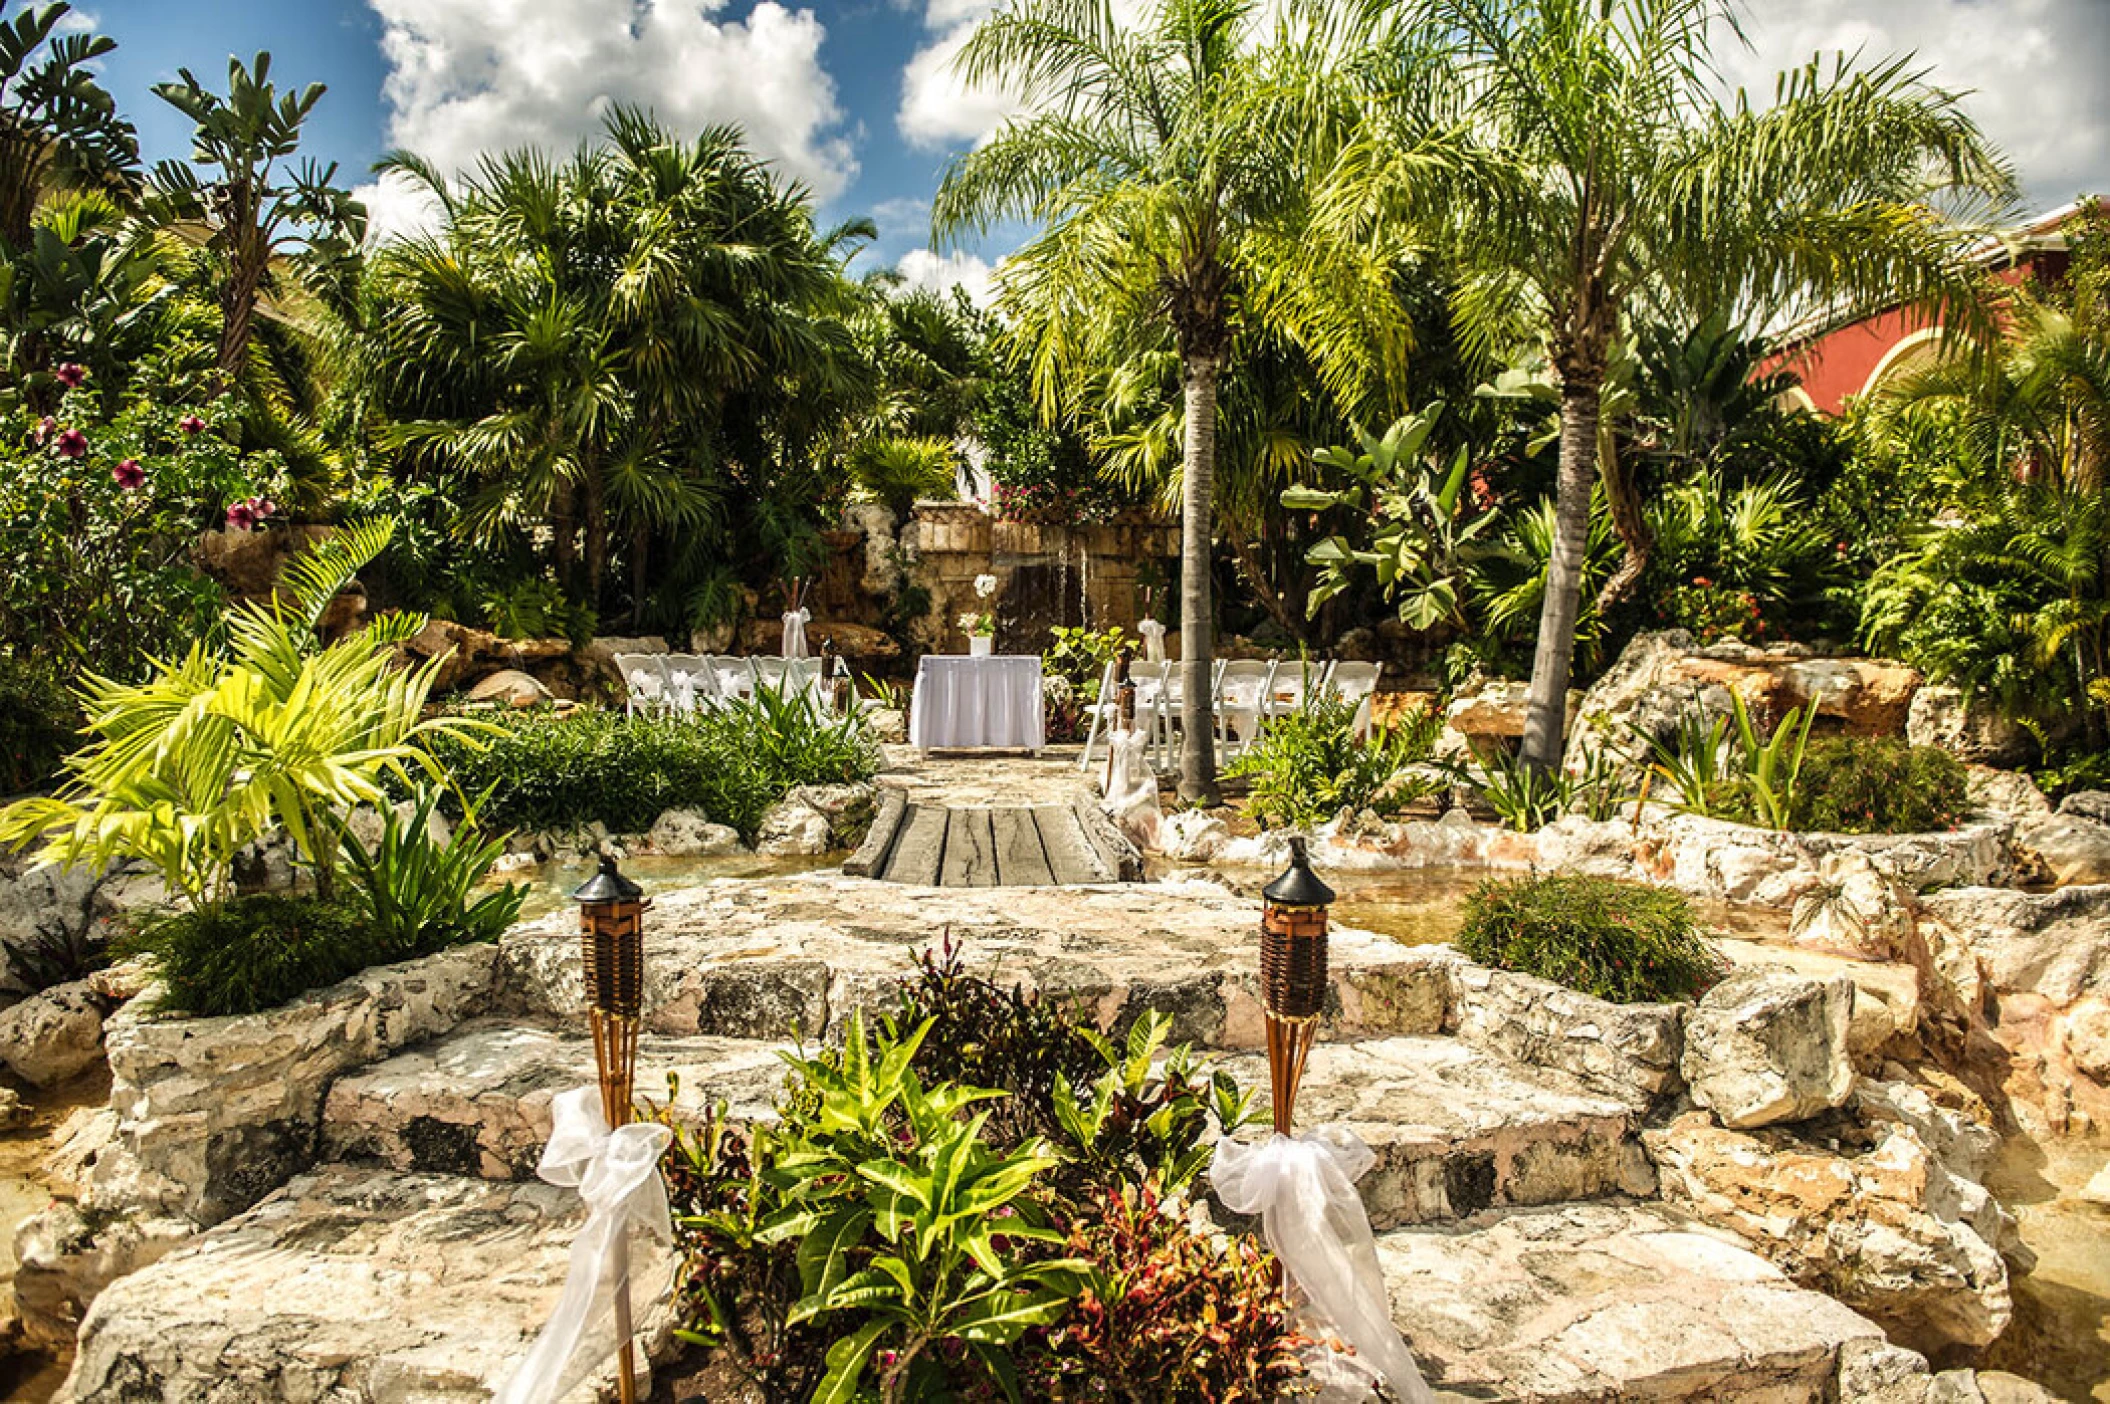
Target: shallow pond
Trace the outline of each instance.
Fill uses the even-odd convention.
[[[847,855],[842,853],[789,857],[768,857],[744,853],[709,857],[632,856],[621,861],[622,874],[639,884],[648,895],[679,890],[717,879],[762,879],[838,867]],[[529,884],[530,892],[522,910],[522,919],[532,919],[572,906],[570,894],[597,871],[594,861],[577,858],[546,863],[508,876],[507,880]]]
[[[2016,1214],[2025,1243],[2039,1256],[2034,1272],[2013,1282],[2016,1320],[1991,1350],[1988,1364],[2036,1380],[2064,1400],[2110,1402],[2110,1208],[2079,1199],[2080,1188],[2110,1160],[2103,1142],[2055,1142],[2039,1145],[2018,1137],[2007,1140],[1987,1181],[1989,1189]]]
[[[110,1083],[107,1067],[99,1067],[58,1088],[24,1098],[31,1115],[27,1123],[0,1134],[0,1291],[11,1295],[14,1270],[13,1242],[15,1227],[51,1202],[54,1192],[74,1188],[51,1183],[44,1165],[57,1143],[56,1133],[74,1110],[106,1104]],[[38,1401],[49,1399],[63,1381],[71,1355],[55,1356],[32,1352],[10,1355],[0,1348],[0,1399]]]

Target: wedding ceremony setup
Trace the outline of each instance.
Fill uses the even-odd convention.
[[[307,5],[0,2],[0,1399],[69,1404],[2110,1404],[2110,212],[2109,15],[2090,0],[1748,5],[1741,0],[723,0],[315,0]]]

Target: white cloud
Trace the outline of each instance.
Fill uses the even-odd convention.
[[[896,268],[907,286],[942,293],[957,285],[965,289],[970,299],[978,305],[988,306],[991,294],[991,267],[985,260],[972,254],[956,252],[941,255],[926,247],[911,250],[898,261]]]
[[[1755,102],[1770,101],[1777,72],[1804,64],[1816,53],[1861,52],[1868,62],[1914,52],[1933,84],[1954,90],[1971,90],[1964,104],[1990,138],[2014,160],[2031,211],[2062,204],[2078,193],[2110,190],[2110,111],[2100,101],[2101,76],[2110,64],[2110,7],[2101,0],[1855,0],[1761,0],[1744,11],[1749,52],[1725,38],[1715,49],[1726,78],[1749,89]]]
[[[353,187],[352,194],[365,205],[368,213],[368,243],[403,238],[436,232],[442,224],[442,210],[437,198],[423,186],[402,175],[391,172],[376,179]]]
[[[904,138],[923,148],[940,147],[960,141],[977,142],[994,132],[1006,118],[1021,110],[1019,103],[1002,93],[968,86],[952,70],[953,59],[980,19],[994,7],[979,0],[930,0],[925,23],[936,37],[917,50],[904,69],[901,100],[896,123]]]
[[[847,186],[857,168],[831,78],[819,60],[824,27],[811,11],[760,0],[743,19],[721,18],[728,0],[368,0],[383,22],[382,51],[389,70],[383,86],[390,144],[416,151],[449,175],[470,169],[481,154],[536,145],[562,155],[599,129],[606,108],[620,102],[646,107],[679,131],[725,121],[742,125],[754,150],[828,200]],[[409,212],[396,193],[379,190],[375,202],[392,218]]]

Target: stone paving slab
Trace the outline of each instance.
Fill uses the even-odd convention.
[[[106,1289],[83,1322],[76,1366],[58,1398],[78,1404],[239,1404],[263,1400],[328,1401],[332,1404],[482,1404],[506,1380],[560,1296],[571,1241],[581,1220],[576,1193],[537,1182],[499,1182],[338,1166],[299,1177],[264,1201]],[[639,1302],[654,1299],[672,1267],[671,1255],[641,1236],[632,1241]],[[649,1347],[666,1343],[670,1324],[665,1310],[654,1310],[639,1325]],[[590,1383],[568,1398],[583,1399],[600,1393]]]
[[[1656,1204],[1609,1202],[1498,1211],[1454,1225],[1396,1230],[1377,1240],[1396,1320],[1431,1383],[1448,1397],[1509,1400],[1524,1404],[1598,1404],[1610,1401],[1727,1401],[1731,1404],[1815,1404],[1835,1398],[1839,1348],[1848,1340],[1883,1338],[1879,1327],[1825,1295],[1796,1286],[1764,1259]]]
[[[376,1159],[391,1168],[497,1179],[531,1179],[551,1127],[550,1101],[557,1093],[595,1080],[592,1044],[584,1032],[482,1020],[336,1081],[325,1105],[322,1130],[324,1159]],[[641,1103],[667,1104],[670,1073],[675,1077],[674,1111],[685,1120],[699,1121],[715,1103],[726,1102],[730,1117],[745,1122],[769,1117],[788,1070],[777,1054],[788,1045],[696,1036],[645,1035],[641,1040],[635,1086]]]
[[[1619,1194],[1654,1195],[1655,1177],[1636,1134],[1636,1117],[1622,1102],[1591,1093],[1560,1074],[1522,1068],[1448,1038],[1402,1038],[1318,1045],[1310,1056],[1297,1107],[1298,1127],[1342,1123],[1370,1146],[1378,1160],[1358,1186],[1376,1229],[1462,1218],[1495,1206],[1544,1204]],[[1264,1057],[1247,1055],[1223,1064],[1266,1105],[1268,1076]]]
[[[1117,1029],[1149,1007],[1174,1015],[1174,1039],[1209,1047],[1256,1048],[1263,1042],[1257,986],[1258,904],[1208,882],[1018,889],[916,887],[818,872],[776,879],[712,882],[659,898],[646,917],[646,1023],[651,1032],[759,1039],[834,1034],[855,1008],[891,1008],[899,983],[914,975],[919,955],[950,938],[971,970],[1088,1002],[1104,1026]],[[1376,934],[1336,927],[1331,945],[1336,1007],[1325,1036],[1346,1038],[1439,1032],[1449,1009],[1452,952],[1408,947]],[[503,940],[498,981],[503,1006],[532,1018],[575,1019],[583,1001],[578,941],[568,912],[518,926]]]

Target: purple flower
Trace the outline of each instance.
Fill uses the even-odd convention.
[[[56,377],[67,389],[78,388],[87,379],[87,368],[77,363],[67,362],[58,366],[55,372]]]
[[[88,442],[84,433],[76,428],[68,428],[60,434],[57,443],[58,451],[65,457],[77,459],[85,456],[88,451]]]
[[[145,473],[137,459],[128,458],[119,462],[112,470],[113,479],[123,489],[127,491],[136,490],[144,485]]]
[[[226,512],[226,526],[228,530],[251,531],[257,526],[258,522],[255,511],[244,501],[231,506]]]
[[[178,426],[186,435],[194,435],[205,429],[205,422],[194,414],[184,416],[178,422]]]

